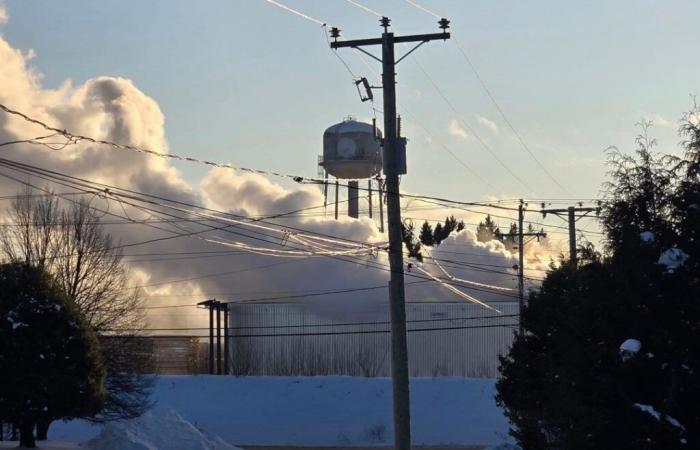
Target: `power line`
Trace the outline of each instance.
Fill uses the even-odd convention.
[[[441,19],[441,16],[430,10],[420,5],[416,2],[412,0],[405,0],[405,1],[418,9],[423,11],[432,16],[438,19]]]
[[[482,88],[489,98],[503,120],[518,140],[521,145],[540,168],[554,184],[555,184],[564,192],[568,194],[568,191],[553,175],[536,156],[531,150],[524,140],[520,133],[515,128],[497,101],[467,54],[461,43],[455,39],[455,44],[467,62]]]
[[[359,8],[376,16],[381,18],[383,15],[374,10],[356,1],[352,0],[345,0],[349,3]]]
[[[319,332],[295,333],[278,333],[256,334],[230,334],[231,338],[279,337],[312,336],[326,336],[349,335],[374,334],[389,334],[392,330],[367,330],[345,331]],[[506,324],[493,324],[460,326],[439,327],[429,328],[415,328],[406,330],[407,333],[418,332],[445,331],[456,330],[494,328],[515,328],[519,324],[510,323]],[[187,331],[210,330],[206,327],[186,328],[181,328],[137,329],[113,330],[109,329],[103,331],[128,331],[137,332],[160,331]],[[210,336],[176,336],[175,337],[195,337],[206,338]]]
[[[301,176],[265,170],[236,166],[231,164],[205,160],[193,157],[161,152],[145,148],[103,140],[76,134],[50,126],[21,112],[11,109],[0,103],[0,109],[11,115],[15,115],[29,122],[58,133],[73,141],[77,144],[84,141],[107,146],[115,149],[132,151],[159,157],[222,168],[291,179],[298,183],[324,184],[328,181],[322,178]],[[464,202],[429,196],[397,192],[402,198],[431,199],[444,202],[473,206],[480,206],[508,210],[517,210],[515,209],[491,204],[487,202]],[[357,190],[368,191],[370,189],[359,186]],[[343,188],[349,185],[340,183]],[[395,193],[392,191],[384,190],[388,193]],[[104,184],[105,187],[116,187]]]
[[[38,167],[15,162],[0,158],[0,165],[1,165],[23,172],[29,170],[28,174],[37,172],[44,175],[39,175],[39,179],[47,176],[53,176],[55,183],[57,174],[69,179],[71,178],[80,179],[78,178],[45,169],[37,168]],[[352,258],[329,255],[324,255],[340,261],[349,262],[355,264],[359,264],[385,271],[391,272],[391,269],[384,265],[369,261],[359,261]],[[489,291],[475,287],[449,281],[435,279],[440,283],[446,285],[452,285],[467,289],[478,291],[488,292],[492,294],[501,296],[512,297],[511,295],[499,292]],[[24,184],[34,188],[48,193],[47,189],[43,189],[24,181],[10,176],[6,174],[0,174],[21,184]],[[203,230],[198,232],[191,232],[187,234],[178,234],[165,238],[159,238],[155,240],[164,240],[170,238],[180,237],[213,230]],[[217,227],[222,231],[237,234],[241,234],[229,229],[232,225],[227,225],[222,227]],[[429,279],[429,277],[423,277],[417,274],[407,273],[406,276],[422,279]],[[57,178],[64,181],[58,183],[69,187],[76,188],[75,184],[67,184],[65,178]],[[160,214],[166,214],[175,217],[176,216],[140,206],[149,211]],[[118,217],[125,218],[122,216],[95,208],[96,210]],[[211,218],[216,221],[222,220],[219,218]],[[184,203],[175,200],[171,200],[176,203]],[[155,197],[149,194],[143,194],[143,195]],[[166,230],[171,233],[177,233],[170,230]],[[152,201],[146,200],[147,203],[153,203]],[[272,242],[278,245],[282,245],[280,243]],[[134,220],[127,217],[126,220]],[[134,205],[127,201],[127,204]],[[160,206],[168,206],[160,204]],[[154,227],[152,224],[148,226]],[[251,237],[255,239],[261,238]],[[26,168],[23,171],[22,167]],[[128,192],[129,190],[122,189]],[[100,185],[100,183],[94,183]],[[82,180],[86,182],[87,180]],[[115,189],[120,189],[115,187]],[[69,201],[74,201],[69,199]]]
[[[278,1],[274,0],[264,0],[269,3],[279,8],[297,16],[321,26],[326,28],[327,23],[287,6]]]
[[[529,191],[533,192],[535,191],[505,163],[481,137],[472,126],[467,123],[451,101],[449,99],[438,85],[420,63],[418,59],[415,60],[417,66],[427,79],[448,107],[456,116],[462,125],[469,130],[479,143],[510,175],[513,178]]]
[[[455,44],[473,72],[480,85],[498,112],[501,117],[508,127],[516,137],[521,145],[551,181],[559,187],[563,191],[568,193],[568,191],[552,174],[542,163],[531,150],[519,132],[515,128],[494,96],[482,77],[461,43],[455,38]],[[411,0],[405,0],[411,5],[434,17],[440,19],[440,16],[415,2]],[[477,137],[478,141],[482,139]]]

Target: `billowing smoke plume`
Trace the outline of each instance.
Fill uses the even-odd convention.
[[[388,267],[387,256],[381,252],[352,259],[319,257],[290,259],[240,252],[207,255],[198,259],[153,254],[231,250],[190,236],[130,248],[125,252],[132,268],[134,286],[141,286],[149,306],[191,304],[212,297],[227,301],[275,298],[302,292],[373,287],[382,288],[301,299],[324,314],[338,314],[346,317],[371,315],[387,298],[388,271],[377,267]],[[96,181],[248,216],[267,215],[299,210],[320,205],[324,200],[317,189],[302,187],[290,190],[263,176],[224,169],[212,169],[196,188],[185,182],[178,170],[165,159],[88,143],[81,143],[58,151],[25,144],[5,147],[4,157]],[[164,128],[164,116],[157,103],[141,91],[128,79],[105,76],[95,77],[76,87],[69,81],[54,89],[43,87],[38,69],[29,65],[33,52],[22,53],[0,36],[0,102],[56,127],[96,138],[162,151],[169,150]],[[450,237],[431,253],[434,258],[441,260],[442,268],[429,259],[413,268],[407,278],[407,299],[415,301],[461,300],[455,294],[434,282],[411,276],[420,274],[419,267],[443,278],[443,269],[457,278],[514,289],[516,284],[511,268],[516,260],[499,242],[479,243],[469,230]],[[333,220],[325,217],[299,215],[275,220],[282,226],[292,226],[363,242],[381,242],[387,240],[369,218]],[[203,311],[191,308],[153,310],[150,317],[161,326],[202,326]],[[17,118],[0,113],[0,142],[39,136],[45,130]],[[170,235],[162,230],[132,224],[110,226],[109,231],[123,243],[138,242]],[[513,300],[513,291],[506,296],[478,290],[463,289],[471,295],[486,301]],[[3,195],[12,195],[22,188],[16,183],[0,176],[0,189]],[[146,212],[133,210],[124,211],[132,217],[148,218]],[[315,149],[308,149],[309,168],[313,168]],[[235,238],[221,231],[207,235],[230,239]],[[94,198],[96,205],[107,209],[106,199]],[[0,2],[0,23],[8,18]],[[249,244],[273,246],[237,237]],[[198,229],[194,225],[182,223],[184,230]],[[467,264],[490,268],[494,270],[477,270]],[[120,206],[110,205],[112,211],[121,211]],[[190,150],[182,148],[177,153],[188,154]],[[35,184],[45,185],[46,181],[32,180]]]

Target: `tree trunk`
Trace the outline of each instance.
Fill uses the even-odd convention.
[[[45,418],[47,419],[41,419],[37,422],[36,429],[36,439],[40,441],[47,440],[48,431],[51,423],[53,423],[51,419]]]
[[[35,448],[36,446],[34,434],[34,430],[35,424],[30,421],[25,421],[20,424],[19,430],[20,432],[20,448]]]

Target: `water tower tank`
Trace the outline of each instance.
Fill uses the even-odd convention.
[[[363,179],[373,177],[380,173],[382,166],[382,156],[380,143],[381,133],[377,128],[375,133],[375,127],[371,124],[356,121],[352,119],[347,119],[330,127],[323,134],[323,159],[320,165],[324,167],[327,173],[337,178],[344,179]]]

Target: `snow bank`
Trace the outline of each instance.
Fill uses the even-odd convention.
[[[84,447],[91,450],[157,450],[161,449],[178,450],[240,450],[218,438],[210,438],[206,436],[198,429],[171,409],[167,408],[159,408],[148,412],[136,419],[127,421],[109,423],[102,430],[99,435],[87,443]]]
[[[661,255],[657,263],[666,266],[668,272],[672,272],[683,264],[689,257],[687,253],[680,249],[674,247],[666,250]]]
[[[648,243],[654,242],[655,238],[655,234],[653,232],[649,231],[645,231],[641,233],[640,234],[640,238],[643,242]]]
[[[220,436],[224,441],[238,445],[346,446],[391,445],[393,438],[392,429],[391,384],[388,378],[322,377],[237,377],[203,376],[162,376],[157,381],[154,398],[159,407],[171,408],[205,434]],[[507,436],[509,425],[507,419],[495,401],[495,379],[437,378],[411,378],[411,413],[414,443],[426,445],[454,444],[459,445],[496,445],[513,441]],[[79,421],[57,423],[51,426],[50,439],[87,441],[99,432],[99,428]]]
[[[83,447],[78,446],[77,444],[64,442],[52,441],[37,441],[37,445],[35,450],[79,450]],[[15,450],[19,448],[19,441],[2,441],[0,444],[0,449],[15,449]]]
[[[641,404],[637,403],[633,405],[643,411],[651,415],[657,420],[661,421],[661,413],[656,410],[653,406],[649,405]],[[668,423],[673,426],[680,429],[681,431],[685,431],[685,427],[673,417],[667,415],[665,418]]]
[[[638,339],[627,339],[620,345],[619,350],[620,355],[624,361],[625,361],[634,356],[641,350],[641,343]]]

